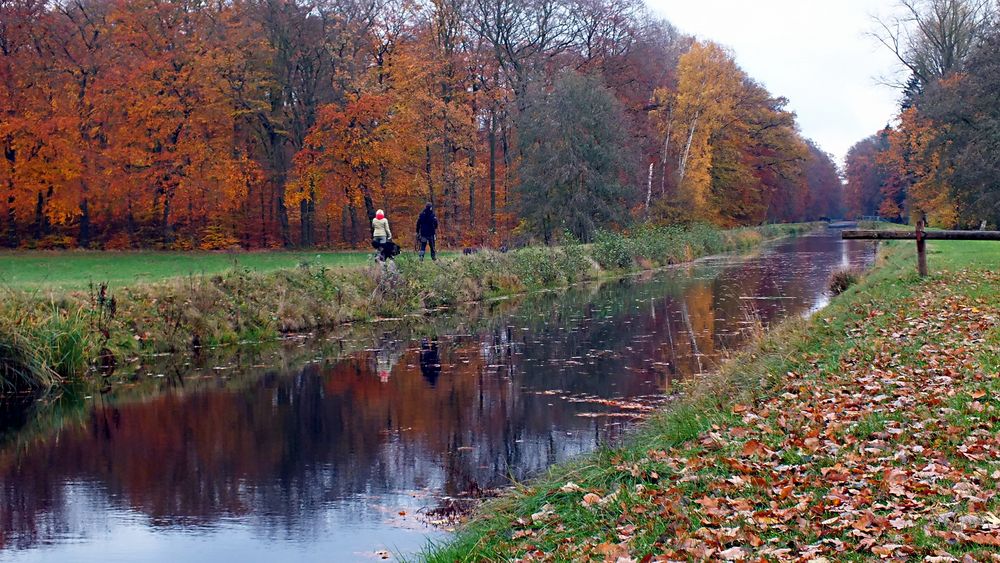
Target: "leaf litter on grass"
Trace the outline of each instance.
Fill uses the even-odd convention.
[[[600,486],[570,482],[549,494],[576,499],[571,503],[546,504],[540,512],[514,521],[512,534],[497,548],[522,561],[581,559],[618,562],[703,560],[748,561],[828,561],[848,559],[951,561],[1000,561],[1000,437],[1000,376],[980,367],[985,354],[996,355],[995,335],[1000,329],[1000,302],[995,294],[977,298],[968,288],[1000,287],[1000,275],[990,272],[963,272],[914,286],[910,296],[883,303],[856,303],[842,337],[846,339],[842,353],[822,349],[791,363],[798,367],[755,403],[729,405],[729,414],[695,439],[667,449],[651,450],[635,462],[615,454],[613,474],[602,476]]]

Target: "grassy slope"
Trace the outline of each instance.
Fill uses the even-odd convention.
[[[1000,439],[1000,244],[936,241],[930,245],[931,278],[916,278],[912,243],[891,246],[880,268],[809,321],[793,322],[775,330],[754,349],[736,357],[719,375],[691,384],[685,399],[651,422],[625,446],[602,451],[551,472],[490,505],[451,543],[425,553],[429,561],[525,560],[687,560],[691,559],[770,560],[859,560],[895,558],[935,561],[987,560],[1000,549]]]
[[[272,340],[286,332],[299,332],[378,317],[395,317],[419,313],[423,310],[546,288],[559,287],[635,269],[676,263],[709,254],[750,249],[769,239],[811,230],[816,225],[798,224],[720,231],[700,224],[687,228],[647,228],[632,238],[611,233],[594,244],[524,248],[504,254],[485,252],[433,262],[418,262],[412,253],[399,257],[390,271],[376,266],[347,268],[299,267],[260,273],[242,267],[217,276],[190,276],[161,282],[111,285],[107,298],[88,290],[45,288],[19,289],[0,287],[0,389],[30,387],[48,388],[87,373],[97,356],[123,358],[149,352],[182,352],[197,347]]]
[[[338,267],[363,265],[370,256],[369,252],[299,252],[287,251],[230,253],[200,252],[124,252],[62,251],[50,252],[0,252],[0,285],[21,289],[37,288],[82,289],[90,283],[107,282],[113,286],[161,281],[193,275],[212,275],[245,268],[259,273],[295,267],[305,262],[317,267]]]

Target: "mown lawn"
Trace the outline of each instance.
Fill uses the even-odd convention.
[[[534,560],[673,561],[681,560],[780,561],[909,560],[922,561],[995,561],[1000,545],[1000,242],[929,242],[931,277],[916,277],[913,242],[891,244],[878,269],[811,319],[781,326],[755,348],[733,359],[719,375],[688,384],[685,396],[668,411],[648,421],[645,428],[625,446],[606,449],[554,470],[491,504],[450,543],[423,554],[429,561]]]
[[[247,269],[258,272],[263,272],[296,267],[306,262],[314,266],[341,267],[363,264],[372,255],[367,252],[319,252],[285,251],[225,253],[203,252],[109,252],[87,251],[43,252],[0,252],[0,285],[18,289],[46,288],[81,289],[92,283],[107,282],[115,286],[158,281],[194,275],[212,275],[236,269]]]

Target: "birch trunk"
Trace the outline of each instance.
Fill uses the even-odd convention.
[[[664,139],[661,160],[661,196],[666,196],[666,191],[667,164],[669,156],[669,143],[672,132],[672,123],[673,107],[671,106],[668,113],[667,129]]]
[[[645,204],[645,210],[648,212],[650,206],[652,190],[652,184],[654,168],[654,164],[651,162],[649,165],[648,173],[647,192]]]
[[[679,185],[683,184],[686,172],[686,169],[695,132],[699,116],[699,112],[696,112],[690,126],[685,148],[681,157],[679,165]]]

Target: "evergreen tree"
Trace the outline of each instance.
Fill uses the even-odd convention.
[[[565,229],[582,241],[592,240],[595,230],[626,219],[630,196],[624,181],[634,159],[625,127],[626,119],[623,109],[614,96],[599,80],[567,70],[557,78],[550,92],[535,91],[530,95],[529,104],[519,119],[520,146],[523,157],[520,173],[520,215],[532,233],[541,235],[546,243],[551,243],[555,234]]]

